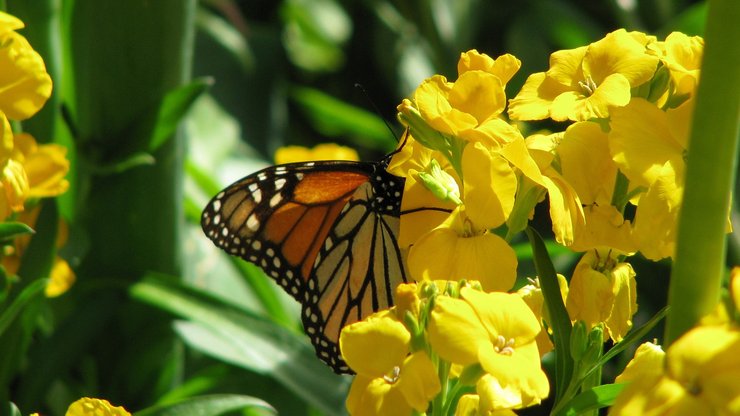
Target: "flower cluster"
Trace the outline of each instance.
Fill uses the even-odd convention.
[[[635,272],[625,258],[639,252],[652,261],[673,256],[677,217],[682,195],[687,144],[704,40],[674,32],[662,41],[642,33],[618,30],[587,46],[552,53],[548,71],[530,75],[519,93],[507,104],[505,86],[520,67],[519,59],[507,54],[494,59],[474,50],[462,54],[454,82],[438,74],[425,80],[398,108],[400,121],[408,127],[402,149],[394,155],[388,171],[405,178],[399,245],[408,255],[408,274],[421,285],[419,290],[399,288],[398,306],[344,329],[341,349],[349,365],[358,372],[347,404],[352,414],[377,414],[392,408],[403,414],[426,411],[429,401],[444,406],[451,378],[466,386],[477,385],[474,393],[458,396],[458,414],[485,414],[533,405],[547,395],[547,384],[539,368],[539,356],[552,349],[551,333],[537,280],[510,295],[516,279],[517,259],[508,241],[526,227],[536,205],[547,197],[556,241],[583,255],[569,281],[560,277],[561,294],[574,327],[570,354],[577,361],[576,372],[583,377],[600,356],[604,338],[620,342],[632,326],[632,317],[637,309]],[[524,133],[509,120],[534,122],[546,119],[570,123],[564,131]],[[377,367],[369,368],[374,342],[396,347]],[[430,284],[439,280],[480,282],[482,293],[466,286]],[[506,316],[506,326],[501,326],[494,316]]]
[[[52,83],[41,56],[34,50],[26,39],[15,31],[24,27],[23,22],[13,16],[0,12],[0,79],[0,190],[0,219],[14,219],[33,226],[39,210],[23,211],[33,206],[39,198],[58,196],[66,191],[69,185],[65,177],[69,169],[69,162],[66,158],[66,148],[56,144],[39,144],[29,133],[14,133],[10,122],[25,120],[39,111],[51,95]],[[52,270],[50,282],[46,289],[47,296],[57,296],[65,291],[74,281],[74,275],[66,262],[57,258]],[[2,265],[9,274],[15,274],[18,268],[20,256],[28,242],[28,237],[16,239],[13,245],[5,247]]]
[[[462,415],[500,411],[505,412],[537,404],[549,394],[549,382],[541,368],[536,339],[541,325],[520,295],[497,292],[484,293],[476,282],[435,281],[400,285],[396,291],[397,306],[374,314],[364,320],[345,327],[340,336],[340,348],[347,363],[357,374],[350,390],[346,406],[352,415],[410,415],[412,411],[425,412],[432,402],[441,414],[448,414],[456,402],[456,414]]]
[[[633,359],[616,381],[620,383],[629,383],[611,410],[610,415],[656,415],[671,414],[676,416],[702,414],[732,415],[740,413],[740,356],[740,286],[740,268],[736,267],[732,272],[730,297],[727,303],[720,304],[714,313],[704,318],[701,323],[678,339],[665,351],[658,345],[648,342],[638,348]]]

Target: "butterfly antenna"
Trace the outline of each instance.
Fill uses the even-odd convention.
[[[353,85],[363,93],[370,104],[375,111],[377,115],[381,118],[393,137],[397,139],[397,134],[387,120],[382,114],[375,102],[372,99],[362,84],[356,83]]]

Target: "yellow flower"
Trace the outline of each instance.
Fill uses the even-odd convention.
[[[537,345],[540,356],[544,356],[547,353],[553,350],[554,346],[546,329],[549,319],[547,310],[544,306],[544,297],[539,282],[539,278],[530,281],[531,283],[522,287],[516,292],[526,303],[537,319],[539,319],[542,329],[536,338]],[[557,274],[558,283],[560,288],[561,296],[564,302],[568,294],[568,283],[563,275]]]
[[[281,164],[299,162],[325,160],[341,160],[358,161],[359,157],[356,151],[351,148],[334,144],[326,143],[328,144],[319,144],[312,148],[308,148],[301,146],[285,146],[277,149],[275,155],[275,164]]]
[[[413,102],[405,99],[398,108],[402,119],[424,144],[435,150],[445,151],[444,147],[450,145],[451,138],[467,141],[480,141],[485,143],[491,148],[496,148],[522,136],[518,130],[499,117],[505,108],[506,100],[504,89],[505,84],[518,69],[521,63],[512,55],[505,55],[495,60],[474,50],[462,54],[458,65],[459,75],[457,80],[450,82],[443,76],[436,75],[423,81],[415,92]],[[438,134],[424,133],[425,128],[432,128]]]
[[[103,399],[89,398],[85,397],[78,400],[71,404],[66,412],[66,416],[130,416],[132,415],[121,406],[114,406],[107,401]]]
[[[424,351],[418,351],[410,354],[410,334],[393,312],[386,310],[372,315],[362,321],[349,325],[342,330],[340,337],[340,349],[347,363],[357,374],[350,389],[346,404],[350,415],[410,415],[413,409],[421,413],[427,409],[429,401],[434,398],[441,389],[434,365]]]
[[[0,195],[0,214],[4,218],[12,212],[22,211],[27,198],[37,198],[58,196],[68,189],[69,184],[65,177],[69,169],[69,162],[66,158],[66,148],[56,144],[50,144],[38,145],[31,135],[24,133],[14,135],[14,147],[5,163],[0,180],[0,186],[4,191],[4,195]]]
[[[506,54],[494,59],[486,54],[482,54],[474,49],[469,51],[462,53],[458,62],[458,76],[468,71],[479,70],[492,74],[498,78],[504,87],[521,67],[521,61],[512,55]]]
[[[630,382],[617,399],[609,415],[632,415],[637,414],[651,416],[667,415],[686,416],[699,414],[730,415],[740,414],[740,385],[737,381],[740,377],[740,333],[737,329],[724,326],[699,326],[689,331],[673,343],[664,354],[653,346],[641,347],[623,375],[617,378],[618,382]]]
[[[593,250],[586,252],[577,265],[570,282],[566,305],[571,320],[581,320],[585,322],[589,330],[600,323],[604,325],[606,333],[615,342],[620,341],[632,326],[632,317],[637,310],[635,273],[630,264],[623,262],[618,262],[618,253],[611,250]]]
[[[45,295],[48,297],[56,297],[64,293],[73,285],[76,280],[76,275],[65,260],[57,256],[54,261],[50,274],[48,283],[45,289]],[[26,235],[15,238],[12,246],[6,246],[6,251],[3,256],[1,264],[10,275],[16,274],[19,268],[21,259],[26,248],[30,240],[31,236]],[[16,220],[23,223],[33,228],[40,212],[40,206],[30,211],[21,212]],[[66,243],[67,237],[67,225],[61,220],[59,224],[56,243],[57,248],[61,247]]]
[[[67,148],[56,144],[48,144],[38,145],[32,136],[25,133],[15,135],[16,160],[22,163],[28,177],[29,184],[28,197],[33,198],[52,197],[60,195],[68,190],[69,184],[65,177],[69,169],[69,162],[66,158]]]
[[[37,113],[51,95],[52,83],[41,56],[33,49],[25,38],[14,31],[23,27],[23,22],[3,12],[0,16],[0,111],[6,114],[8,118],[15,120],[23,120]]]
[[[636,251],[636,245],[632,238],[632,227],[630,221],[624,219],[621,213],[611,204],[617,173],[617,166],[613,161],[610,153],[608,136],[596,122],[577,122],[568,127],[556,149],[563,179],[573,188],[583,208],[584,221],[574,223],[575,227],[572,231],[573,241],[566,245],[576,251],[585,251],[599,247],[610,247],[622,252],[629,253]],[[557,241],[565,241],[562,237]]]
[[[664,111],[643,99],[635,98],[627,106],[613,110],[609,140],[612,157],[622,173],[629,179],[631,187],[639,187],[647,191],[635,197],[632,202],[638,205],[635,215],[633,230],[633,237],[640,251],[649,259],[656,260],[672,256],[675,244],[676,230],[676,223],[682,197],[685,168],[685,156],[694,100],[688,100],[677,108]]]
[[[464,366],[477,363],[491,376],[487,381],[496,381],[498,388],[507,392],[507,408],[519,408],[537,404],[549,394],[549,385],[546,377],[540,366],[540,358],[535,340],[536,335],[540,332],[540,323],[519,295],[502,293],[484,293],[464,286],[460,291],[460,299],[443,296],[438,296],[428,324],[428,339],[432,348],[444,360]]]
[[[660,58],[660,59],[670,72],[673,89],[672,93],[680,96],[693,95],[699,80],[701,62],[703,53],[704,43],[703,38],[696,36],[690,37],[680,32],[673,32],[666,37],[665,42],[654,42],[648,45],[648,50]]]
[[[517,120],[539,120],[549,117],[557,121],[573,120],[582,121],[594,118],[607,118],[609,114],[609,107],[619,107],[627,104],[631,96],[630,89],[649,81],[655,72],[658,62],[657,57],[646,53],[646,39],[644,35],[636,32],[629,33],[621,29],[606,35],[603,39],[584,47],[554,52],[550,58],[550,69],[545,73],[537,73],[530,76],[518,95],[510,101],[509,112],[510,117]]]

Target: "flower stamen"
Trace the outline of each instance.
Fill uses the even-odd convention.
[[[597,88],[597,86],[593,79],[589,76],[587,76],[584,81],[578,81],[578,83],[582,90],[586,93],[585,95],[589,96],[593,94]]]
[[[395,366],[392,370],[390,376],[389,374],[383,375],[383,379],[390,384],[394,384],[398,379],[400,375],[400,368],[399,366]]]
[[[494,347],[494,351],[500,354],[509,356],[513,354],[514,350],[515,340],[511,338],[507,340],[504,336],[498,334]]]

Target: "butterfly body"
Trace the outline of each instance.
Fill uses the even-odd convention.
[[[257,265],[286,291],[302,304],[302,323],[319,357],[339,373],[349,372],[338,351],[338,338],[342,327],[361,319],[377,310],[393,306],[392,294],[398,284],[407,281],[402,256],[397,244],[401,199],[405,180],[386,171],[386,162],[317,161],[280,165],[261,170],[234,183],[215,196],[203,211],[201,224],[206,235],[220,248]]]

